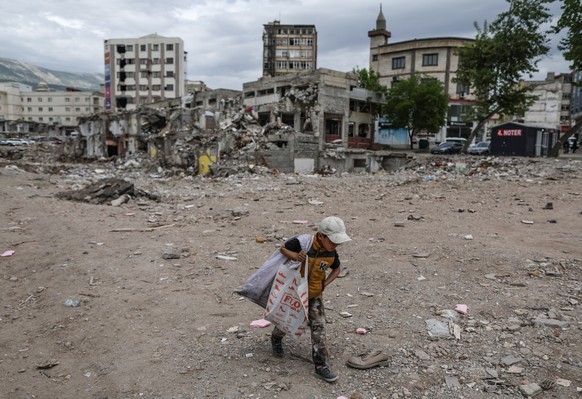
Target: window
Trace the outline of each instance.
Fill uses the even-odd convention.
[[[153,51],[159,51],[159,44],[153,44]]]
[[[133,45],[127,45],[126,48],[127,51],[129,52],[133,51]]]
[[[379,55],[375,54],[372,56],[372,60],[374,61],[378,61],[378,56]]]
[[[148,59],[146,58],[140,58],[140,65],[147,65],[148,61]]]
[[[85,100],[86,103],[89,103],[90,102],[90,98],[88,97],[86,97]]]
[[[42,122],[43,121],[43,117],[39,117],[39,121]]]
[[[148,90],[148,86],[146,85],[140,85],[139,88],[140,91],[146,91]]]
[[[66,117],[65,120],[68,122],[70,122],[71,118],[70,117]]]
[[[78,97],[76,97],[75,100],[76,103],[80,102],[80,98]]]
[[[405,57],[396,57],[392,58],[392,69],[404,69],[405,67]]]
[[[159,71],[155,71],[152,74],[154,79],[155,78],[160,78],[161,76],[161,72]]]
[[[39,112],[43,112],[43,107],[39,107],[38,110]]]
[[[438,64],[438,54],[423,54],[423,61],[422,65],[425,66],[437,66]]]
[[[48,119],[50,123],[51,122],[53,121],[53,117],[49,117]]]
[[[161,85],[153,85],[152,88],[153,91],[160,91],[161,89]]]
[[[174,47],[173,44],[166,44],[166,50],[169,51],[173,51]]]
[[[68,103],[70,102],[70,98],[66,97],[68,98],[65,98],[65,102]]]
[[[53,112],[53,108],[51,107],[49,107],[48,110],[48,112]]]
[[[172,71],[166,71],[166,75],[164,76],[169,77],[174,77],[174,72]]]
[[[27,111],[30,112],[32,112],[32,107],[27,107]]]
[[[38,102],[42,102],[42,98],[40,97],[36,100],[38,100]]]
[[[140,46],[140,51],[145,52],[146,50],[146,46],[147,45],[143,44],[141,45]]]
[[[160,64],[160,59],[158,58],[153,58],[153,64],[156,65]]]
[[[171,64],[175,63],[172,61],[174,61],[172,57],[167,57],[165,63],[167,64]]]
[[[75,107],[75,112],[81,112],[81,108],[77,107],[76,109]]]
[[[90,111],[90,107],[85,107],[85,111],[89,112]]]
[[[48,102],[52,102],[52,98],[50,96],[47,100]]]
[[[167,85],[166,85],[165,89],[166,91],[170,91],[174,90],[173,84],[169,84]]]
[[[66,112],[70,112],[71,110],[71,108],[70,107],[66,107],[65,110]]]
[[[469,94],[469,87],[462,82],[457,82],[457,87],[456,92],[461,98]]]
[[[31,98],[27,98],[27,102],[32,102],[32,99]]]

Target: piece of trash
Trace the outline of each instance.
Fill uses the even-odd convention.
[[[364,335],[368,332],[365,328],[357,328],[356,331],[357,334]]]
[[[472,240],[475,238],[471,235],[467,235],[463,237],[465,238],[463,239],[468,240]]]
[[[54,359],[51,359],[41,364],[39,364],[35,367],[40,370],[44,370],[52,368],[60,364],[59,361],[58,361]]]
[[[296,224],[306,224],[309,222],[306,220],[295,220],[291,223]]]
[[[318,200],[312,199],[307,201],[309,202],[308,203],[312,205],[321,205],[325,203],[323,202]]]
[[[441,316],[451,320],[456,323],[458,320],[457,315],[454,311],[449,309],[444,309],[446,310],[441,310],[433,313],[433,315]]]
[[[524,224],[533,225],[534,223],[534,222],[529,220],[523,220],[520,222]]]
[[[70,307],[79,307],[81,302],[80,300],[67,299],[64,303],[65,306]]]
[[[457,304],[455,308],[456,311],[462,314],[468,314],[468,306],[464,304]]]
[[[417,278],[418,281],[422,281],[427,279],[425,277],[421,275],[421,276]]]
[[[235,257],[221,255],[217,255],[216,258],[217,259],[231,261],[235,261],[238,259]]]
[[[435,319],[424,320],[427,326],[429,336],[433,337],[442,338],[440,337],[446,338],[450,338],[451,336],[449,324],[439,320]]]
[[[352,316],[352,314],[348,312],[344,312],[346,311],[342,312],[341,311],[340,315],[345,318],[353,317]]]
[[[163,253],[162,258],[166,260],[175,259],[180,259],[180,254],[172,253]]]
[[[6,251],[0,255],[2,257],[7,257],[11,256],[16,252],[13,250],[8,250]]]
[[[415,258],[428,258],[430,255],[430,253],[428,252],[418,252],[411,255]]]
[[[250,327],[255,328],[265,328],[271,325],[271,322],[267,320],[263,319],[258,319],[260,320],[254,320],[250,323]]]
[[[542,209],[551,210],[555,208],[553,208],[553,204],[552,202],[548,202]]]
[[[336,399],[350,399],[344,396],[341,396]]]

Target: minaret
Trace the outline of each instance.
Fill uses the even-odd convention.
[[[382,5],[380,5],[380,11],[376,21],[376,29],[372,30],[367,33],[370,38],[370,49],[376,48],[382,45],[387,44],[388,40],[391,36],[390,32],[386,30],[386,20],[383,14],[382,9]]]

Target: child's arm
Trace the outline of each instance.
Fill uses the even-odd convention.
[[[323,287],[324,289],[336,279],[340,273],[341,269],[341,267],[337,267],[337,268],[332,270],[331,272],[325,280],[323,284]]]
[[[284,246],[281,246],[280,251],[282,254],[291,259],[297,261],[304,262],[306,258],[306,255],[304,251],[296,252],[292,251],[288,249]]]

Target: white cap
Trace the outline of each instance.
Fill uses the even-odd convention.
[[[343,220],[338,217],[332,216],[323,219],[320,223],[317,231],[325,235],[335,244],[341,244],[352,240],[346,233],[346,229]]]

